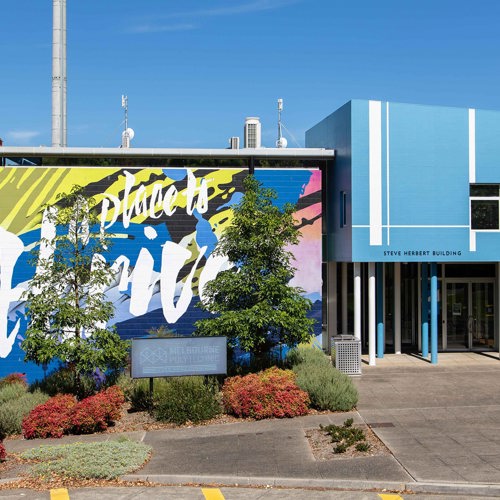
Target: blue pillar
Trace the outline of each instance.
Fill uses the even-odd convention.
[[[422,263],[421,266],[421,329],[422,340],[421,338],[422,356],[427,359],[429,352],[429,341],[428,308],[428,263]]]
[[[377,358],[384,358],[385,343],[384,332],[384,325],[383,321],[384,315],[384,286],[383,275],[384,263],[376,263],[376,313],[377,335]]]
[[[437,267],[437,263],[431,263],[430,268],[431,290],[431,347],[431,364],[437,364],[438,360],[438,288]]]

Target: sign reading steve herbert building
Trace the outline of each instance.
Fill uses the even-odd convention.
[[[176,337],[174,338],[141,338],[132,340],[131,361],[131,377],[136,378],[147,378],[173,376],[202,375],[227,374],[227,337]]]

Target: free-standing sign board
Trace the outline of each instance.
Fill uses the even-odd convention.
[[[174,337],[172,338],[138,338],[132,340],[131,361],[131,378],[146,378],[176,376],[227,374],[227,337]]]

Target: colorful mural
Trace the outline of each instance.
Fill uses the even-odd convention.
[[[248,173],[247,169],[181,168],[156,169],[152,168],[29,168],[3,168],[0,172],[0,377],[15,371],[26,373],[31,381],[43,375],[44,368],[23,361],[24,354],[20,348],[26,326],[22,295],[37,268],[30,261],[31,253],[45,228],[43,214],[47,206],[57,205],[57,194],[69,192],[74,185],[83,186],[86,194],[94,196],[97,201],[102,225],[112,237],[113,245],[105,257],[116,271],[116,280],[105,294],[115,304],[115,316],[112,322],[123,339],[142,336],[150,329],[165,324],[180,334],[191,334],[194,322],[205,313],[194,307],[206,283],[231,265],[225,258],[211,255],[223,230],[232,220],[231,206],[242,198],[242,180]],[[321,176],[318,170],[258,170],[255,177],[278,192],[278,203],[297,203],[296,218],[303,235],[300,244],[292,249],[296,259],[297,272],[292,284],[302,287],[314,304],[312,314],[318,319],[316,334],[321,335]]]

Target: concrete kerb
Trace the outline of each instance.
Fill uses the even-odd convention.
[[[366,491],[370,490],[381,491],[406,491],[414,493],[460,495],[493,497],[500,498],[500,484],[489,484],[414,482],[406,483],[386,481],[327,479],[289,478],[265,477],[253,477],[178,475],[158,475],[133,474],[121,476],[123,481],[147,481],[164,485],[214,485],[232,487],[244,486],[296,488],[322,488],[336,490]]]

